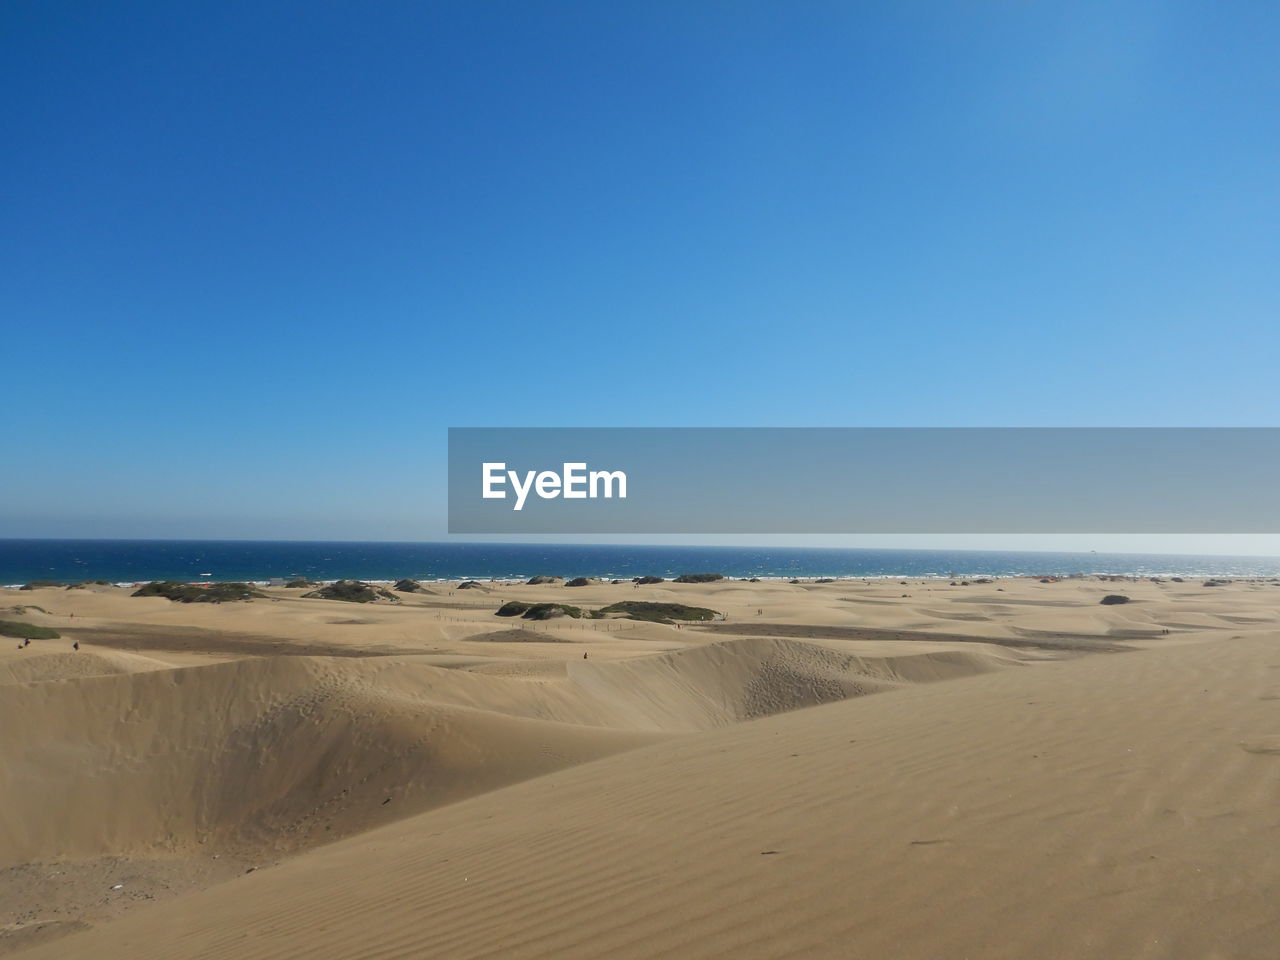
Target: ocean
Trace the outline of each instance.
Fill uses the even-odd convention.
[[[19,585],[39,578],[67,582],[96,579],[128,583],[153,580],[208,581],[256,581],[295,576],[318,580],[342,579],[391,580],[523,579],[534,575],[587,576],[627,579],[639,575],[674,576],[682,573],[711,572],[733,577],[790,578],[835,577],[957,577],[1084,574],[1257,577],[1280,576],[1280,558],[1183,555],[813,548],[456,543],[101,540],[8,540],[0,540],[0,585]]]

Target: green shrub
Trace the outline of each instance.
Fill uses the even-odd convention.
[[[408,593],[419,592],[423,589],[420,582],[413,579],[406,578],[397,581],[392,588],[396,591]]]
[[[309,588],[317,586],[317,583],[305,578],[295,578],[288,581],[284,586],[287,588],[292,588],[296,589],[303,588]]]
[[[527,585],[533,585],[552,584],[560,582],[563,578],[556,576],[551,576],[539,575],[531,578],[527,581]]]
[[[717,581],[725,579],[723,574],[705,573],[699,573],[695,574],[682,574],[673,581],[679,583],[704,583]]]
[[[382,599],[397,603],[400,599],[388,589],[361,581],[349,580],[340,580],[303,595],[303,598],[323,599],[347,602],[366,603]]]
[[[634,601],[622,601],[602,608],[596,612],[601,615],[608,615],[612,614],[635,620],[670,624],[676,621],[708,621],[714,619],[721,614],[711,609],[673,603]]]
[[[174,581],[148,583],[133,593],[133,597],[162,596],[174,602],[191,603],[208,602],[221,603],[265,597],[263,593],[248,584],[240,582],[231,582],[203,584],[192,584]]]
[[[583,617],[583,611],[579,607],[558,603],[539,603],[531,606],[523,615],[523,619],[538,620],[546,620],[561,616],[566,616],[577,619]]]
[[[19,588],[27,591],[48,587],[55,587],[62,586],[61,582],[45,579],[40,579],[25,584]]]
[[[69,590],[74,589],[82,589],[92,585],[99,585],[108,586],[112,584],[108,581],[104,580],[87,580],[70,584],[65,587]]]
[[[555,603],[545,603],[529,604],[516,601],[510,601],[499,608],[495,615],[506,617],[520,616],[524,619],[533,620],[547,620],[561,616],[566,616],[577,619],[583,616],[581,608],[565,604]]]
[[[587,578],[583,577],[578,577],[569,581],[564,585],[567,587],[581,587],[590,585],[591,581]]]
[[[632,582],[639,585],[647,585],[661,583],[665,582],[665,578],[653,576],[642,576],[640,577],[633,578]]]
[[[61,635],[56,630],[23,622],[0,620],[0,636],[21,639],[58,639]]]

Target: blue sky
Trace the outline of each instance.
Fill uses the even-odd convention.
[[[1280,7],[1267,3],[407,3],[49,3],[0,6],[4,211],[0,224],[5,430],[0,535],[433,539],[443,535],[445,428],[452,425],[1275,425],[1280,300],[1278,154],[1280,146]]]

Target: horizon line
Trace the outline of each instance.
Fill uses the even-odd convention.
[[[166,543],[387,544],[421,546],[523,546],[536,547],[662,549],[743,549],[866,552],[1006,554],[1062,554],[1109,556],[1205,557],[1271,559],[1280,560],[1280,554],[1243,554],[1097,550],[960,548],[956,547],[902,547],[834,546],[787,544],[659,544],[622,542],[596,543],[541,541],[352,539],[328,539],[229,537],[0,537],[0,543],[44,542],[53,543]]]

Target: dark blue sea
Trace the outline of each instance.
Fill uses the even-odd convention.
[[[0,584],[11,585],[42,579],[70,582],[91,579],[125,582],[172,579],[186,581],[243,581],[298,576],[319,580],[350,578],[370,580],[417,579],[503,579],[545,575],[627,578],[643,575],[671,576],[689,572],[713,572],[735,577],[892,577],[1104,574],[1218,576],[1280,576],[1280,558],[1135,554],[896,550],[818,548],[355,542],[55,540],[0,540]]]

